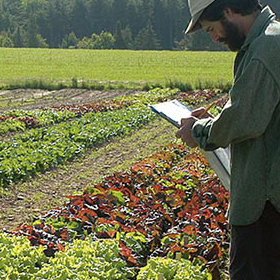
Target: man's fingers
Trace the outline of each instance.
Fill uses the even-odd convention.
[[[181,127],[185,125],[188,121],[190,119],[186,118],[182,118],[181,121]]]
[[[203,107],[196,109],[192,111],[191,116],[198,118],[199,118],[199,116],[205,112],[205,108],[201,108]]]
[[[175,135],[177,138],[181,138],[181,129],[179,129],[176,133]]]

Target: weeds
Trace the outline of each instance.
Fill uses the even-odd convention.
[[[87,81],[83,80],[79,81],[76,77],[73,77],[70,83],[60,81],[58,82],[39,79],[28,79],[24,81],[15,81],[11,82],[7,85],[0,86],[0,89],[10,90],[19,88],[28,89],[60,90],[66,88],[75,88],[93,90],[141,90],[148,91],[155,88],[169,88],[173,89],[176,88],[183,92],[189,91],[197,89],[214,88],[218,88],[223,89],[228,91],[231,86],[231,82],[224,82],[220,80],[216,82],[207,80],[203,81],[198,78],[194,84],[188,81],[184,81],[177,79],[170,79],[165,82],[160,83],[160,82],[155,83],[149,82],[141,83],[137,83],[122,81]]]

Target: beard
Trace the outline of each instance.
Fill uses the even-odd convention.
[[[245,34],[241,33],[237,26],[230,22],[226,19],[222,19],[222,21],[221,22],[224,28],[225,34],[225,36],[219,39],[219,42],[225,43],[231,51],[236,51],[240,50],[245,41],[246,37]]]

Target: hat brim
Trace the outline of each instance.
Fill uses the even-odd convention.
[[[199,22],[199,19],[202,14],[204,10],[203,10],[199,12],[192,17],[190,21],[188,26],[185,31],[185,34],[189,34],[194,32],[201,28],[201,26]]]

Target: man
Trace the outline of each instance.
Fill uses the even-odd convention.
[[[209,33],[213,40],[227,45],[230,50],[237,51],[234,67],[234,82],[229,94],[230,98],[220,115],[214,118],[210,117],[199,119],[199,115],[206,109],[201,108],[193,112],[192,116],[181,121],[181,126],[176,135],[191,147],[198,146],[205,150],[213,150],[217,148],[230,146],[231,152],[231,177],[229,217],[231,228],[230,273],[231,279],[237,280],[261,280],[280,279],[280,131],[280,23],[275,20],[275,15],[268,6],[263,8],[258,0],[189,0],[189,5],[192,18],[185,33],[193,32],[200,28]]]

